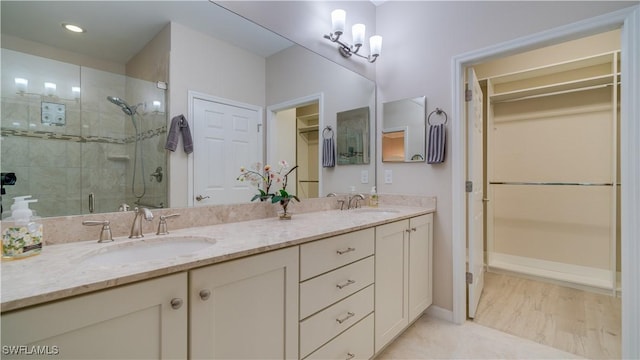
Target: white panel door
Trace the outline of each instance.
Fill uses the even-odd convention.
[[[194,180],[194,206],[248,202],[257,192],[250,183],[235,180],[240,173],[240,166],[249,167],[263,159],[259,127],[260,116],[257,110],[198,98],[194,98],[193,102]]]
[[[484,231],[483,192],[483,105],[483,94],[473,68],[469,68],[467,78],[471,94],[471,100],[467,102],[467,121],[468,137],[467,146],[468,150],[467,163],[467,180],[472,182],[472,191],[468,192],[467,201],[468,241],[468,271],[472,276],[472,281],[468,286],[468,317],[473,318],[475,314],[483,288],[484,280]]]

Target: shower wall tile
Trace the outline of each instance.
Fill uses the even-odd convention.
[[[22,138],[11,136],[3,136],[1,143],[1,147],[3,171],[12,167],[23,166],[29,165],[28,164],[29,144]]]
[[[82,165],[82,148],[83,144],[79,142],[71,142],[67,141],[67,166],[71,168],[80,168]]]
[[[35,139],[31,139],[28,141],[29,145],[29,165],[36,167],[67,167],[67,157],[66,159],[67,151],[67,141]]]
[[[39,167],[33,166],[30,167],[29,180],[28,178],[30,189],[33,193],[32,195],[37,194],[61,194],[65,196],[67,192],[66,179],[67,179],[66,168],[62,167]]]

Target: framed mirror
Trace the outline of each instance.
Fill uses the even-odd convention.
[[[348,165],[369,164],[370,151],[369,140],[369,106],[356,109],[350,110],[337,113],[337,165]]]
[[[383,103],[382,136],[382,141],[381,145],[383,162],[423,162],[426,158],[426,97],[422,96]]]

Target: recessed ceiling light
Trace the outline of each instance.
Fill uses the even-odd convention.
[[[65,23],[62,24],[62,25],[66,30],[77,33],[84,33],[85,31],[83,28],[77,25]]]

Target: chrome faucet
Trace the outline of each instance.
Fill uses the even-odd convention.
[[[352,207],[352,201],[355,200],[355,204],[354,204],[353,208],[357,208],[359,200],[365,200],[365,199],[364,195],[360,194],[356,194],[352,196],[349,196],[348,200],[348,204],[347,209],[351,209]]]
[[[153,220],[153,215],[149,209],[141,207],[140,208],[136,207],[134,210],[135,216],[132,225],[130,233],[129,238],[139,238],[144,237],[142,230],[142,216],[147,221]]]

